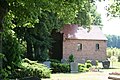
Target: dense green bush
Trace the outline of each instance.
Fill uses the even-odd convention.
[[[70,71],[70,65],[69,64],[65,64],[53,62],[51,62],[51,68],[53,73],[69,73]]]
[[[84,63],[86,64],[78,64],[78,71],[81,72],[88,72],[90,67],[92,67],[91,60],[88,60]]]
[[[11,67],[9,66],[8,66],[5,68],[0,69],[0,80],[9,80],[9,75],[11,75],[11,70],[10,72]]]
[[[13,32],[12,30],[6,30],[3,34],[2,42],[3,48],[2,47],[2,52],[5,56],[6,59],[5,60],[3,59],[4,64],[3,65],[4,69],[5,68],[8,66],[9,66],[13,69],[17,67],[15,66],[22,60],[23,54],[24,54],[26,49],[25,48],[25,47],[22,43],[22,41],[20,45],[20,42],[16,36]]]
[[[61,63],[59,60],[54,59],[50,59],[50,62]]]
[[[0,59],[4,58],[5,55],[1,53],[0,54]]]
[[[87,69],[85,64],[78,64],[78,72],[88,72],[89,71],[88,67]]]
[[[91,63],[91,60],[87,60],[86,63]]]
[[[92,67],[91,60],[87,60],[85,64],[86,66],[86,68],[88,68]]]
[[[36,61],[31,61],[28,59],[23,59],[20,65],[20,69],[15,70],[13,76],[19,78],[28,77],[32,77],[45,78],[49,78],[51,73],[51,70],[47,68],[44,64],[37,63]]]
[[[69,57],[68,61],[70,62],[74,62],[74,55],[72,53]]]

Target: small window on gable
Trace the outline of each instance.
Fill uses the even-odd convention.
[[[79,43],[77,45],[77,51],[78,51],[82,50],[82,45],[83,44]]]
[[[96,44],[96,50],[99,50],[99,44]]]

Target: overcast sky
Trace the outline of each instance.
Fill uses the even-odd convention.
[[[108,2],[99,2],[98,4],[97,2],[98,9],[97,7],[98,12],[100,12],[102,16],[102,20],[104,27],[103,25],[103,29],[102,29],[104,34],[118,35],[120,35],[120,18],[117,18],[111,19],[106,16],[107,11],[105,10],[105,6],[106,6]]]

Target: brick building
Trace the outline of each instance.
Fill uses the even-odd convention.
[[[83,60],[88,60],[86,59],[93,60],[97,60],[101,61],[106,59],[106,53],[107,43],[107,39],[100,29],[99,27],[94,27],[96,26],[92,27],[88,32],[88,30],[81,27],[78,27],[78,25],[65,25],[62,32],[63,34],[63,59],[68,59],[69,55],[72,54],[74,55],[75,59],[75,61],[80,62]]]
[[[56,34],[55,30],[52,34],[54,41],[55,39],[55,43],[53,43],[53,46],[51,52],[51,58],[60,60],[63,59],[68,59],[69,55],[73,54],[75,58],[75,61],[80,62],[83,60],[97,60],[101,61],[106,59],[106,53],[107,43],[107,39],[100,29],[99,27],[92,27],[88,32],[88,30],[81,27],[78,27],[78,25],[74,25],[74,24],[72,25],[65,25],[62,31],[61,32],[57,32]]]

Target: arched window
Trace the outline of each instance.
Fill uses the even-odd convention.
[[[79,43],[77,45],[77,51],[78,51],[82,50],[82,45],[83,44]]]
[[[96,50],[99,50],[99,44],[96,44]]]

